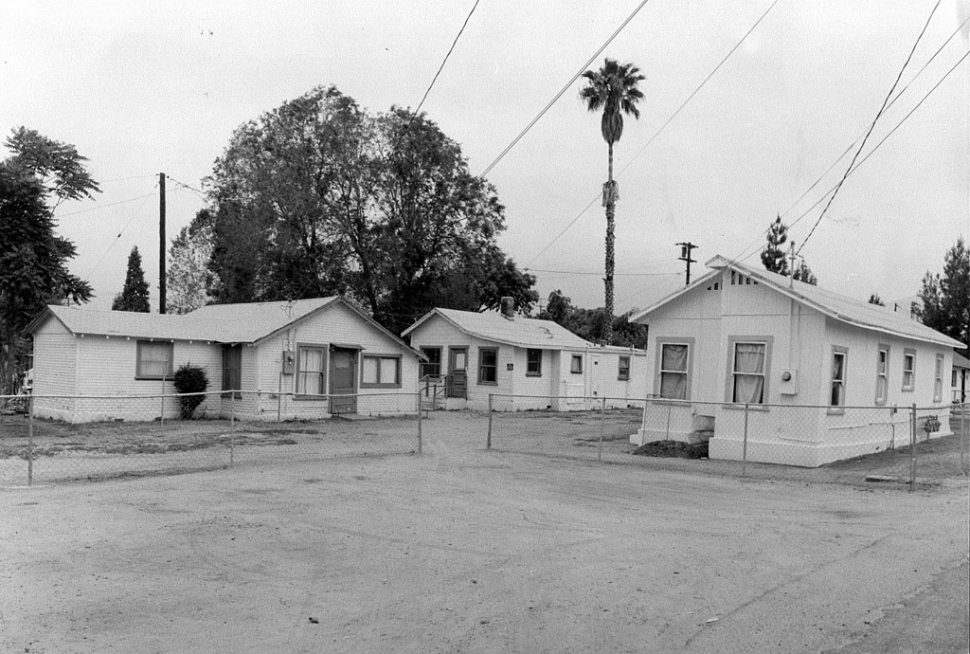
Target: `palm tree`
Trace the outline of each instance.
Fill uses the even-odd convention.
[[[604,343],[611,344],[613,334],[614,292],[613,280],[615,265],[615,202],[618,198],[617,186],[613,178],[613,144],[621,139],[623,128],[623,114],[629,114],[638,120],[640,113],[635,104],[643,98],[643,94],[636,86],[645,78],[633,63],[621,64],[607,57],[603,67],[597,71],[589,70],[582,74],[589,82],[580,92],[581,99],[585,101],[590,112],[602,110],[601,133],[608,146],[609,163],[608,172],[608,181],[603,188],[603,203],[606,208],[607,230],[606,239],[605,284],[606,321],[604,332]]]

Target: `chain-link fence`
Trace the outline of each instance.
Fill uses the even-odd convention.
[[[74,479],[91,479],[225,468],[237,465],[421,452],[421,422],[417,394],[381,393],[362,395],[302,396],[237,392],[147,396],[21,396],[0,398],[0,485],[18,485]]]
[[[913,486],[970,473],[970,413],[966,404],[947,407],[842,407],[771,405],[744,405],[652,399],[637,402],[612,398],[586,398],[590,408],[581,411],[513,410],[520,398],[511,395],[491,396],[486,441],[486,449],[639,465],[652,468],[695,471],[742,476],[850,483],[865,480]],[[528,397],[529,405],[556,406],[555,398]]]

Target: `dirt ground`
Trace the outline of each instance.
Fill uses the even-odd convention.
[[[424,423],[424,454],[244,465],[229,470],[100,482],[0,488],[0,652],[158,652],[683,652],[756,653],[967,652],[970,624],[968,577],[970,486],[962,475],[912,493],[898,488],[755,479],[482,450],[478,418],[469,414],[438,414]]]

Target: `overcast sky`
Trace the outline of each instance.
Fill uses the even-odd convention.
[[[374,113],[398,105],[416,108],[475,1],[398,2],[393,0],[230,2],[33,1],[5,3],[0,11],[0,134],[22,125],[76,146],[104,191],[92,201],[64,204],[58,210],[60,232],[80,248],[70,268],[93,284],[97,297],[90,306],[106,309],[123,284],[128,253],[138,245],[157,307],[158,243],[158,172],[168,174],[167,230],[170,239],[205,205],[197,190],[237,126],[319,85],[334,85]],[[629,118],[615,151],[620,197],[617,207],[617,312],[646,307],[684,282],[677,241],[696,243],[694,272],[717,253],[761,266],[757,255],[769,223],[780,213],[800,247],[825,204],[810,208],[839,181],[855,151],[836,161],[869,128],[937,1],[928,0],[649,0],[594,63],[599,68],[604,56],[637,64],[645,75],[640,121]],[[970,230],[970,61],[965,60],[926,98],[927,94],[968,51],[968,0],[942,0],[896,90],[907,90],[879,119],[860,158],[901,125],[846,182],[802,252],[822,287],[865,300],[873,291],[889,302],[916,293],[926,270],[941,271],[945,251]],[[481,173],[585,64],[640,4],[640,0],[480,1],[423,108],[461,146],[474,174]],[[585,111],[576,81],[521,141],[487,175],[506,207],[507,231],[498,239],[505,252],[537,275],[541,296],[559,288],[579,306],[602,307],[605,218],[599,198],[608,159],[597,116]],[[684,103],[763,15],[761,22],[689,102]],[[956,35],[917,77],[917,73],[955,31]]]

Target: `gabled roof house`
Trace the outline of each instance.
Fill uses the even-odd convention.
[[[226,391],[208,396],[198,411],[206,415],[227,415],[231,408],[237,416],[271,420],[318,417],[344,413],[403,413],[415,411],[419,353],[340,296],[293,301],[211,305],[184,315],[165,315],[49,306],[28,328],[34,339],[34,387],[36,415],[78,422],[108,419],[148,420],[178,415],[177,401],[121,400],[120,396],[173,394],[172,374],[181,364],[190,363],[207,369],[211,391]]]
[[[739,459],[744,455],[744,418],[748,417],[746,460],[813,466],[890,447],[908,437],[908,413],[902,410],[916,404],[923,413],[946,413],[951,397],[944,385],[950,374],[956,341],[901,314],[718,256],[707,262],[710,272],[630,319],[650,326],[649,393],[660,400],[647,409],[641,430],[630,438],[635,445],[667,438],[686,440],[714,431],[709,443],[710,458]],[[948,433],[947,420],[940,419],[942,427],[934,436]]]
[[[646,392],[646,352],[629,348],[598,346],[582,339],[555,322],[513,315],[511,311],[479,313],[438,308],[426,314],[403,332],[402,337],[410,339],[411,346],[421,351],[427,360],[422,365],[422,387],[439,394],[439,404],[451,409],[487,409],[492,394],[492,408],[497,410],[550,409],[559,410],[582,409],[601,405],[605,397],[608,406],[626,406],[630,400],[643,400]]]

